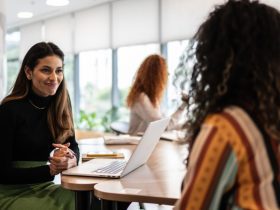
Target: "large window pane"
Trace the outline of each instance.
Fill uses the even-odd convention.
[[[7,62],[7,80],[6,95],[10,91],[14,83],[19,70],[20,65],[19,60],[19,49],[20,33],[19,31],[15,31],[6,34],[6,42]]]
[[[83,52],[80,53],[79,67],[80,71],[80,109],[89,112],[98,112],[98,114],[104,113],[111,109],[111,95],[112,73],[112,51],[108,49],[109,50],[102,50]]]
[[[167,48],[168,60],[167,59],[169,70],[169,74],[168,89],[167,98],[169,110],[172,110],[176,108],[181,102],[181,90],[178,88],[180,84],[176,84],[176,88],[173,83],[174,77],[174,73],[180,61],[180,57],[181,57],[188,44],[188,40],[183,40],[185,41],[178,41],[170,42],[167,44]]]
[[[126,47],[122,47],[118,49],[118,86],[120,90],[121,94],[121,106],[125,106],[125,103],[127,95],[133,81],[134,76],[137,70],[144,59],[151,54],[160,54],[160,48],[159,44],[147,44],[149,45],[145,45]]]
[[[74,102],[74,55],[72,54],[66,54],[64,58],[64,79],[66,80],[67,86],[69,93],[72,105],[72,109],[74,112],[76,104]]]

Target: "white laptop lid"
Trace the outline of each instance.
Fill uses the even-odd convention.
[[[67,175],[74,175],[85,176],[100,177],[119,178],[129,173],[144,164],[145,164],[151,155],[159,140],[161,135],[164,131],[169,123],[169,118],[165,118],[163,119],[151,122],[148,126],[138,145],[136,147],[133,153],[128,161],[123,171],[122,171],[117,174],[98,173],[94,172],[97,169],[106,165],[108,165],[114,161],[117,159],[94,159],[80,165],[76,167],[63,171],[62,174]]]
[[[160,137],[166,128],[168,124],[170,119],[169,118],[165,118],[160,120],[154,121],[150,123],[149,124],[141,140],[131,156],[128,162],[121,175],[122,176],[123,176],[142,165],[145,164],[151,155],[157,144],[160,138]]]

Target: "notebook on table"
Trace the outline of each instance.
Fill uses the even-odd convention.
[[[136,147],[129,160],[104,159],[94,159],[80,165],[64,171],[63,170],[62,174],[67,175],[90,176],[97,177],[120,178],[131,172],[146,163],[149,158],[150,157],[160,138],[160,137],[166,128],[169,122],[169,118],[159,120],[149,123],[149,124],[141,139],[139,143]]]
[[[141,136],[122,135],[119,135],[115,136],[105,136],[103,137],[104,141],[104,142],[106,145],[117,144],[138,144],[140,141],[141,140]]]

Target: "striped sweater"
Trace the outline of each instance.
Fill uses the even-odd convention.
[[[225,109],[223,112],[209,116],[202,125],[201,130],[196,140],[190,155],[187,175],[184,180],[184,187],[181,199],[176,203],[175,210],[241,210],[280,210],[280,145],[276,141],[265,139],[249,115],[240,108],[233,106]]]

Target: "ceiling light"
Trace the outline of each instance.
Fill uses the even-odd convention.
[[[69,4],[69,0],[47,0],[46,3],[47,5],[52,6],[65,6]]]
[[[25,19],[32,18],[33,17],[33,13],[31,12],[19,12],[17,15],[18,18]]]

